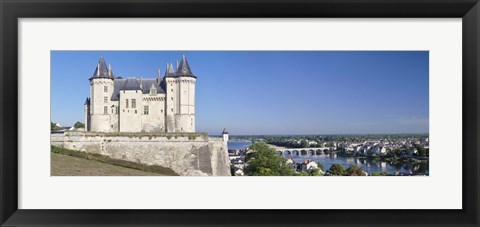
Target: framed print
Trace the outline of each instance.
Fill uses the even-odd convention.
[[[256,226],[277,225],[348,226],[479,226],[478,88],[479,58],[479,5],[477,1],[311,1],[304,2],[284,1],[239,2],[235,1],[97,1],[40,1],[2,1],[1,117],[1,201],[0,224],[7,226],[46,225],[167,226],[193,225]]]

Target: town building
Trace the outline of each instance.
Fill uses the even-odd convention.
[[[86,100],[84,105],[85,123],[85,131],[110,132],[195,132],[195,86],[197,77],[192,72],[185,56],[183,56],[181,62],[174,67],[171,63],[167,65],[163,78],[159,68],[157,78],[129,77],[124,78],[116,75],[113,71],[111,66],[107,65],[103,57],[100,58],[94,73],[89,79],[90,83],[90,95]]]

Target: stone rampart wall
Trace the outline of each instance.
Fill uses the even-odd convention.
[[[230,170],[228,158],[227,142],[222,139],[209,137],[205,134],[159,134],[111,133],[79,132],[67,132],[63,134],[51,134],[51,144],[69,149],[82,151],[90,153],[97,153],[108,156],[112,158],[130,161],[148,165],[157,165],[171,169],[178,174],[182,176],[230,176]]]

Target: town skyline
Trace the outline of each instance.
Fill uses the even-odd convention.
[[[428,104],[429,81],[428,64],[428,51],[51,51],[51,120],[65,126],[71,126],[78,121],[83,122],[83,104],[89,93],[88,79],[93,73],[100,57],[104,58],[118,76],[131,77],[156,78],[159,67],[163,78],[166,63],[174,63],[185,54],[193,72],[197,76],[196,115],[197,131],[219,134],[224,127],[233,135],[303,135],[354,134],[383,134],[428,133]]]

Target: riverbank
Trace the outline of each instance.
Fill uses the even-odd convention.
[[[271,148],[275,149],[276,150],[284,150],[293,149],[295,148],[291,148],[279,146],[271,144],[266,143],[268,144],[267,145]]]

